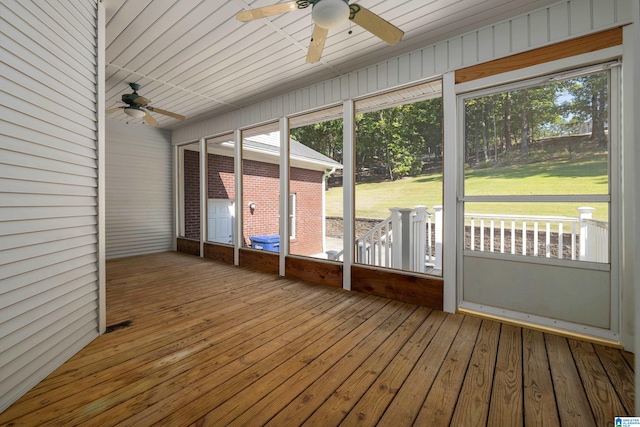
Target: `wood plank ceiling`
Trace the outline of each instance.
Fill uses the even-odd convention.
[[[553,0],[351,0],[374,12],[403,30],[405,34],[401,43],[391,46],[354,24],[330,31],[320,63],[310,64],[304,62],[313,26],[309,8],[243,24],[234,18],[239,11],[274,4],[277,0],[104,0],[106,11],[106,109],[122,105],[120,98],[123,93],[131,93],[128,82],[137,82],[143,87],[137,92],[152,101],[151,106],[185,115],[190,121],[223,114],[281,94],[344,74],[506,18],[551,4]],[[174,128],[185,123],[169,117],[153,114],[162,128]],[[120,111],[108,117],[133,123],[142,123],[142,119],[133,119]]]

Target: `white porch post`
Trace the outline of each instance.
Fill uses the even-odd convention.
[[[234,130],[234,172],[235,205],[234,242],[234,265],[239,265],[239,250],[243,243],[243,213],[242,176],[243,172],[242,167],[242,131],[238,129]]]
[[[343,211],[343,237],[344,241],[343,256],[343,289],[351,290],[351,268],[354,262],[354,224],[355,220],[353,190],[354,191],[355,148],[354,144],[355,134],[355,114],[354,101],[350,99],[343,102]]]
[[[435,264],[434,269],[442,271],[442,259],[443,251],[442,253],[443,219],[443,206],[434,206],[435,214]]]
[[[583,261],[587,261],[592,260],[593,256],[593,251],[589,247],[588,225],[585,220],[592,218],[592,212],[596,209],[589,207],[578,207],[579,214],[580,238],[580,244],[579,259]]]
[[[285,277],[285,265],[286,257],[289,253],[290,234],[289,225],[290,206],[289,205],[289,125],[289,120],[286,116],[279,119],[279,133],[280,153],[279,163],[280,185],[280,194],[279,207],[280,211],[279,222],[280,246],[279,255],[279,274]]]
[[[455,312],[458,306],[457,290],[458,282],[462,277],[461,263],[455,263],[459,252],[461,256],[464,242],[464,221],[462,208],[458,212],[458,202],[457,197],[463,195],[462,188],[462,177],[458,175],[458,163],[463,164],[462,154],[458,148],[457,133],[458,120],[455,87],[455,72],[448,72],[443,75],[442,84],[443,120],[443,153],[444,157],[443,186],[443,203],[448,213],[447,223],[442,225],[450,242],[444,249],[442,256],[447,258],[443,263],[443,278],[444,282],[443,295],[443,310],[447,312]],[[458,237],[458,221],[460,221],[461,235]]]
[[[200,171],[200,256],[204,258],[204,243],[208,238],[208,216],[207,212],[208,204],[208,167],[207,144],[205,138],[201,138],[199,142],[200,155],[199,159],[200,163],[199,167]]]
[[[400,216],[400,212],[401,208],[397,207],[389,208],[391,214],[392,240],[391,238],[392,246],[392,258],[390,266],[394,268],[402,268],[402,226]]]
[[[414,209],[408,208],[403,208],[399,209],[400,215],[401,229],[400,231],[402,236],[400,245],[397,245],[401,247],[401,268],[404,270],[410,270],[411,235],[411,220],[410,216]],[[396,243],[394,238],[393,247],[396,247]],[[394,236],[395,238],[395,229],[394,227]]]
[[[415,217],[411,222],[411,227],[412,231],[411,236],[411,260],[413,265],[409,266],[412,271],[425,272],[426,266],[425,264],[427,252],[427,226],[426,222],[427,210],[427,206],[415,206]],[[417,232],[414,232],[414,224],[417,224]]]

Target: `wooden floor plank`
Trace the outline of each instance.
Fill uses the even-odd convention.
[[[458,399],[450,425],[486,425],[487,421],[494,375],[500,331],[500,323],[490,320],[483,320],[480,329]]]
[[[265,424],[299,395],[309,386],[343,359],[358,358],[360,363],[394,333],[412,312],[409,307],[415,308],[415,306],[406,304],[398,304],[398,310],[393,312],[389,306],[389,317],[383,320],[373,317],[356,329],[335,345],[323,352],[320,356],[309,363],[275,389],[271,383],[265,390],[273,390],[245,411],[240,412],[238,417],[234,418],[232,423],[248,424],[254,422],[259,425]],[[231,420],[231,416],[227,415],[226,420]],[[338,372],[338,367],[333,372]]]
[[[625,359],[631,368],[632,369],[634,370],[635,368],[635,356],[633,353],[625,351],[621,351],[622,354]]]
[[[596,425],[592,411],[574,361],[566,338],[553,334],[545,333],[545,340],[551,373],[553,382],[560,421],[563,426],[592,426]]]
[[[275,427],[285,425],[301,425],[322,405],[328,406],[326,401],[338,393],[339,389],[349,383],[348,387],[349,391],[354,391],[354,384],[348,381],[353,378],[358,378],[355,382],[361,385],[363,381],[360,375],[363,371],[369,373],[370,377],[375,375],[387,365],[393,356],[401,350],[422,325],[428,325],[426,318],[433,312],[430,308],[418,307],[416,311],[410,315],[406,321],[400,325],[390,338],[381,343],[368,342],[367,345],[374,345],[373,351],[369,356],[359,349],[351,352],[318,378],[313,384],[308,387],[266,424]],[[339,410],[333,408],[331,412],[339,414]],[[327,425],[326,420],[322,421]],[[348,377],[345,382],[344,377]]]
[[[635,400],[635,389],[628,379],[634,376],[633,370],[629,364],[625,363],[626,359],[623,351],[616,349],[599,345],[594,345],[595,350],[610,380],[613,387],[624,406],[627,414],[635,414],[634,404]]]
[[[304,425],[315,426],[338,425],[359,401],[364,394],[371,390],[377,390],[382,391],[383,387],[371,387],[375,381],[388,382],[387,378],[393,378],[397,376],[388,372],[393,371],[392,365],[397,365],[394,360],[407,361],[409,371],[412,365],[420,356],[425,348],[432,340],[447,315],[438,311],[433,311],[411,337],[399,352],[393,351],[385,351],[381,348],[382,352],[376,352],[375,357],[370,358],[364,363],[342,384],[330,396],[306,421]]]
[[[76,379],[52,390],[56,399],[39,400],[40,393],[25,404],[26,415],[24,419],[31,420],[39,424],[49,420],[49,417],[62,417],[71,410],[101,399],[102,406],[93,405],[93,417],[101,410],[105,410],[130,396],[135,389],[134,384],[144,388],[152,387],[154,378],[166,379],[167,371],[173,371],[174,375],[183,372],[180,362],[193,356],[228,338],[239,338],[235,333],[242,328],[247,328],[246,323],[256,326],[278,313],[287,313],[294,308],[286,304],[275,311],[267,311],[263,317],[253,318],[261,312],[248,313],[233,319],[241,325],[235,326],[228,321],[204,330],[199,329],[186,336],[175,336],[163,346],[157,348],[149,346],[142,348],[135,348],[122,352],[118,362],[111,366],[107,366],[111,359],[105,359],[99,363],[92,364],[82,375],[75,372],[70,376]],[[109,384],[99,388],[94,386],[105,382]],[[255,332],[259,331],[249,326],[248,330]],[[109,394],[116,394],[108,399],[104,397]],[[86,388],[86,391],[78,392],[78,388]],[[126,389],[124,394],[118,392],[122,389]],[[188,364],[185,368],[193,368]]]
[[[596,425],[601,426],[614,426],[614,420],[616,416],[633,415],[626,412],[607,375],[591,343],[569,339],[568,341],[580,376],[595,419]]]
[[[560,423],[556,402],[543,332],[523,329],[522,333],[523,347],[523,380],[524,416],[525,426],[556,425]]]
[[[634,412],[634,356],[628,352],[567,339],[460,314],[448,314],[380,297],[295,280],[178,253],[163,253],[107,261],[107,322],[133,320],[131,325],[100,336],[0,415],[0,425],[25,426],[56,425],[109,426],[117,425],[154,426],[254,425],[291,426],[383,425],[388,426],[470,424],[501,425],[606,425],[611,414]]]
[[[189,327],[144,345],[144,341],[131,339],[126,341],[128,345],[114,347],[114,353],[106,352],[101,359],[98,354],[87,363],[81,358],[82,365],[75,365],[74,360],[70,361],[66,368],[67,375],[52,374],[51,380],[47,382],[49,391],[55,389],[57,398],[61,399],[69,394],[65,393],[66,388],[74,394],[78,387],[82,387],[81,381],[89,381],[94,385],[106,380],[114,378],[116,372],[125,372],[149,361],[154,361],[158,358],[181,349],[191,341],[199,341],[213,335],[220,339],[232,332],[231,326],[234,322],[240,325],[246,321],[249,325],[258,323],[260,314],[273,313],[272,302],[264,301],[252,307],[254,311],[248,313],[245,307],[240,307],[231,321],[220,320],[217,324],[207,321],[207,317],[198,319],[195,325],[190,323]],[[281,305],[296,304],[300,301],[306,301],[303,293],[297,297],[284,296]],[[48,390],[41,387],[33,390],[25,399],[38,400],[40,394]],[[124,335],[135,328],[122,332]],[[307,298],[312,298],[313,294],[309,294]],[[283,306],[279,310],[286,310]],[[149,336],[155,335],[148,332]]]
[[[435,320],[434,327],[427,330],[423,341],[414,341],[412,346],[404,349],[402,353],[395,357],[379,378],[351,412],[353,418],[374,421],[380,418],[379,425],[412,425],[445,358],[464,318],[460,316],[441,314]],[[375,412],[370,408],[378,408]]]
[[[458,398],[459,392],[463,382],[465,373],[477,338],[481,323],[477,317],[466,316],[439,372],[415,421],[415,425],[448,425],[454,410],[454,406]]]
[[[202,417],[214,408],[218,407],[230,399],[249,390],[253,383],[275,369],[284,367],[295,356],[302,352],[301,358],[312,357],[327,346],[337,341],[389,303],[380,298],[359,298],[362,304],[354,304],[338,315],[318,324],[318,317],[308,322],[308,329],[301,327],[291,330],[288,336],[270,342],[258,348],[254,351],[224,366],[224,371],[217,370],[201,377],[195,383],[173,385],[166,393],[167,398],[153,405],[144,404],[145,409],[137,413],[122,425],[135,426],[142,422],[149,423],[163,422],[170,423],[172,419],[181,420],[185,417]],[[176,398],[171,391],[179,392],[185,389],[188,385],[188,391]],[[251,403],[253,395],[244,394],[243,396]]]
[[[490,408],[487,426],[491,427],[514,426],[512,427],[522,426],[524,422],[523,397],[523,375],[522,370],[523,366],[522,351],[522,329],[512,325],[502,324],[495,371],[494,384],[490,401]]]
[[[197,397],[236,375],[243,374],[251,365],[251,360],[262,354],[267,354],[282,343],[287,343],[331,318],[333,310],[341,310],[349,305],[349,298],[342,297],[336,305],[332,299],[327,306],[323,305],[314,310],[310,310],[297,316],[293,320],[274,328],[266,327],[266,331],[249,340],[245,340],[238,346],[223,346],[219,352],[210,352],[207,359],[194,360],[192,368],[183,374],[171,377],[155,384],[147,385],[132,398],[120,399],[121,403],[110,411],[104,413],[104,421],[100,415],[91,420],[91,424],[99,426],[103,422],[122,419],[124,425],[148,422],[152,424],[159,421],[173,410],[177,410],[185,401],[190,402],[191,397]],[[186,391],[186,395],[180,395],[184,400],[176,399],[172,396],[177,392],[181,393]],[[152,416],[140,413],[148,408],[154,408]],[[363,305],[368,305],[363,301]]]
[[[202,331],[210,329],[212,324],[228,324],[224,317],[235,318],[236,322],[243,318],[256,322],[255,318],[263,313],[271,310],[271,300],[279,295],[272,290],[266,294],[261,294],[258,289],[256,297],[248,297],[241,301],[229,301],[225,307],[219,307],[215,304],[210,304],[208,310],[205,306],[199,310],[195,310],[191,315],[173,319],[171,323],[160,322],[150,327],[144,324],[134,323],[131,329],[115,331],[108,339],[98,339],[91,343],[81,355],[73,358],[65,365],[65,369],[59,369],[51,375],[51,380],[47,382],[48,389],[41,386],[33,390],[32,397],[37,398],[38,394],[74,381],[78,378],[100,373],[104,376],[106,367],[129,360],[132,354],[150,353],[154,350],[178,341],[183,338],[193,336]],[[313,296],[310,292],[300,293],[297,297],[288,297],[282,300],[282,304],[295,303],[296,299]],[[251,313],[247,312],[248,307],[252,309]]]

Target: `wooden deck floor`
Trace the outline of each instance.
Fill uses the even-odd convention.
[[[150,425],[221,425],[324,426],[343,425],[432,426],[613,425],[613,417],[633,413],[633,356],[622,351],[464,315],[447,314],[383,298],[300,282],[174,253],[108,261],[108,326],[128,321],[132,324],[99,337],[1,415],[0,424],[27,425],[145,426]]]

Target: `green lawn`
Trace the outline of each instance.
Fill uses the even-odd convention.
[[[465,183],[466,195],[552,195],[575,194],[608,194],[607,153],[598,153],[571,160],[555,160],[544,162],[475,169],[467,168]],[[385,219],[389,214],[389,207],[412,207],[418,205],[424,205],[430,208],[442,204],[442,174],[433,174],[407,178],[392,182],[371,183],[357,184],[356,189],[356,217]],[[577,208],[584,203],[562,203],[475,203],[467,205],[467,212],[480,213],[532,215],[577,216]],[[342,188],[332,188],[326,192],[327,216],[342,216]],[[594,219],[608,221],[607,203],[590,203],[586,205],[596,208],[593,214]]]

